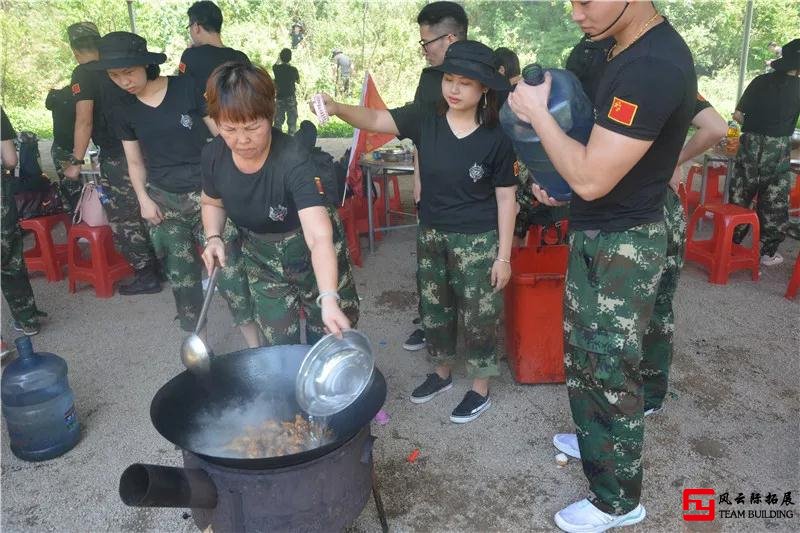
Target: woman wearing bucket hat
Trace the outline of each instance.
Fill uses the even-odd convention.
[[[190,78],[160,76],[160,66],[166,59],[165,54],[149,52],[144,38],[129,32],[113,32],[104,36],[99,43],[99,60],[93,65],[96,70],[105,70],[114,83],[130,95],[112,111],[112,122],[122,140],[132,185],[139,201],[142,217],[148,222],[151,239],[157,254],[161,258],[174,295],[180,327],[185,331],[193,331],[202,303],[202,266],[197,247],[205,244],[200,220],[201,152],[212,132],[216,134],[214,124],[206,115],[204,98]],[[260,345],[258,330],[253,321],[249,289],[241,261],[229,261],[219,277],[219,288],[250,348]],[[235,245],[238,235],[232,225],[228,234],[213,236]]]
[[[463,313],[466,367],[473,380],[472,387],[451,414],[451,422],[462,423],[474,420],[490,406],[488,379],[497,375],[496,334],[501,302],[500,292],[509,280],[511,244],[516,212],[515,191],[517,180],[513,168],[515,157],[510,141],[498,125],[498,91],[509,90],[509,83],[495,70],[492,49],[476,41],[458,41],[448,47],[443,64],[435,68],[443,72],[441,100],[436,107],[414,104],[387,111],[344,105],[323,94],[328,113],[337,116],[356,127],[412,139],[418,150],[421,183],[420,220],[417,243],[417,255],[422,317],[428,352],[436,370],[410,395],[412,403],[423,403],[452,388],[451,367],[455,360],[458,316]]]
[[[783,257],[776,251],[785,237],[788,224],[788,200],[790,185],[790,139],[800,114],[800,39],[794,39],[782,47],[783,56],[770,64],[775,71],[755,77],[745,90],[737,105],[733,118],[742,125],[742,133],[729,190],[730,202],[749,209],[754,201],[760,224],[761,263],[767,267],[783,263]],[[748,231],[749,226],[740,226],[734,234],[734,242],[741,243]]]

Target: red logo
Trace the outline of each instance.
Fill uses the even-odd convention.
[[[638,109],[638,105],[632,103],[617,97],[614,97],[607,116],[612,120],[626,126],[631,126]]]
[[[181,74],[185,73],[186,67],[185,63],[181,62],[182,63],[179,63],[178,69]]]
[[[715,518],[715,508],[716,502],[714,497],[715,493],[714,489],[708,488],[691,488],[683,490],[682,507],[684,513],[682,518],[686,521],[713,521]],[[701,496],[710,496],[707,502]]]
[[[72,94],[75,95],[79,94],[81,92],[80,85],[77,83],[76,83],[71,86],[71,88]]]

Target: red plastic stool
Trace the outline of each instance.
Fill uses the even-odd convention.
[[[785,298],[789,299],[793,299],[795,298],[800,287],[800,254],[799,252],[796,260],[791,278],[785,294]]]
[[[389,199],[389,206],[391,210],[398,211],[402,210],[402,204],[398,178],[397,175],[389,175],[387,178],[387,184],[391,185],[392,194]],[[384,197],[385,191],[381,190],[382,180],[380,179],[373,179],[378,188],[379,192],[377,202],[379,206],[383,207],[385,202]]]
[[[361,267],[363,263],[362,259],[360,243],[358,233],[356,227],[356,222],[351,199],[347,199],[344,206],[338,208],[338,213],[344,228],[348,247],[352,261],[356,266]]]
[[[64,278],[62,269],[68,262],[67,244],[54,244],[52,237],[52,230],[60,224],[64,224],[65,230],[69,231],[71,223],[70,217],[66,214],[59,214],[20,220],[19,226],[24,230],[32,231],[35,236],[35,244],[33,248],[24,251],[23,256],[28,270],[32,272],[44,272],[47,280],[51,282],[60,281]]]
[[[363,234],[368,233],[368,224],[367,201],[365,197],[353,197],[349,199],[352,203],[352,208],[356,225],[356,229],[359,234]],[[382,205],[373,199],[373,223],[375,228],[385,225],[385,218],[383,215]],[[375,240],[382,240],[382,232],[375,230]]]
[[[530,226],[525,241],[525,247],[536,247],[540,246],[565,244],[567,242],[568,228],[568,220],[565,219],[548,226],[544,226],[536,224]]]
[[[795,177],[795,181],[794,186],[790,189],[789,200],[789,204],[790,210],[800,210],[800,172]]]
[[[678,187],[678,191],[677,192],[682,206],[684,211],[685,216],[688,220],[689,214],[689,209],[687,188],[685,183],[681,182]]]
[[[729,273],[742,269],[751,269],[753,282],[759,280],[760,236],[759,222],[755,212],[732,204],[700,205],[692,215],[688,229],[685,260],[699,262],[709,270],[709,282],[716,284],[727,284]],[[699,241],[693,239],[697,224],[707,213],[712,213],[714,225],[712,239]],[[734,229],[740,224],[748,224],[752,226],[752,244],[750,249],[732,242]]]
[[[68,275],[69,293],[75,293],[77,280],[91,283],[95,288],[96,297],[107,298],[114,296],[114,283],[133,274],[134,271],[125,258],[117,252],[114,246],[110,226],[101,226],[93,227],[82,223],[71,226],[68,236],[68,258],[69,270]],[[82,256],[78,241],[81,237],[89,240],[90,256],[87,260]]]
[[[702,166],[696,164],[691,166],[688,172],[685,188],[686,194],[687,212],[687,216],[696,209],[700,202],[700,189],[696,190],[693,190],[693,185],[695,177],[702,178]]]

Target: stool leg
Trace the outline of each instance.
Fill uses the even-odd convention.
[[[710,283],[726,285],[729,277],[729,267],[732,254],[733,241],[732,243],[734,225],[725,224],[720,226],[719,216],[715,216],[714,225],[714,236],[716,244],[710,277]]]
[[[751,252],[752,261],[751,274],[751,279],[754,281],[758,281],[760,277],[760,224],[757,217],[751,225],[752,229],[752,243],[753,241]]]
[[[67,247],[68,245],[68,292],[72,294],[76,292],[76,277],[75,273],[77,262],[77,258],[79,254],[77,242],[78,238],[70,232],[68,232]]]
[[[788,299],[793,299],[795,298],[800,287],[800,252],[794,265],[793,273],[790,280],[787,290],[784,296]]]

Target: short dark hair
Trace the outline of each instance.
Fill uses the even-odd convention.
[[[504,47],[501,47],[494,50],[494,62],[495,68],[499,70],[500,66],[504,67],[504,77],[509,80],[514,77],[520,75],[521,71],[519,59],[516,53],[509,49]]]
[[[216,33],[220,33],[223,21],[223,16],[219,7],[211,1],[205,0],[195,2],[187,11],[187,14],[191,24],[197,23],[207,31]]]
[[[465,11],[462,6],[454,2],[446,1],[437,1],[428,4],[421,10],[417,18],[418,25],[437,26],[451,33],[459,40],[463,40],[467,39],[468,27],[468,19]]]
[[[291,61],[292,57],[292,53],[290,49],[286,48],[285,48],[280,51],[279,56],[280,60],[285,63],[287,63]]]
[[[100,42],[100,36],[85,36],[74,40],[70,43],[71,49],[78,51],[94,51],[98,50],[99,40]]]
[[[145,67],[146,72],[147,80],[154,80],[158,78],[160,74],[160,66],[157,64],[150,64]]]
[[[206,87],[206,94],[208,115],[217,122],[221,120],[228,120],[235,123],[241,123],[264,118],[271,122],[275,115],[275,87],[271,77],[264,69],[250,64],[231,62],[226,62],[215,69],[209,77]]]

